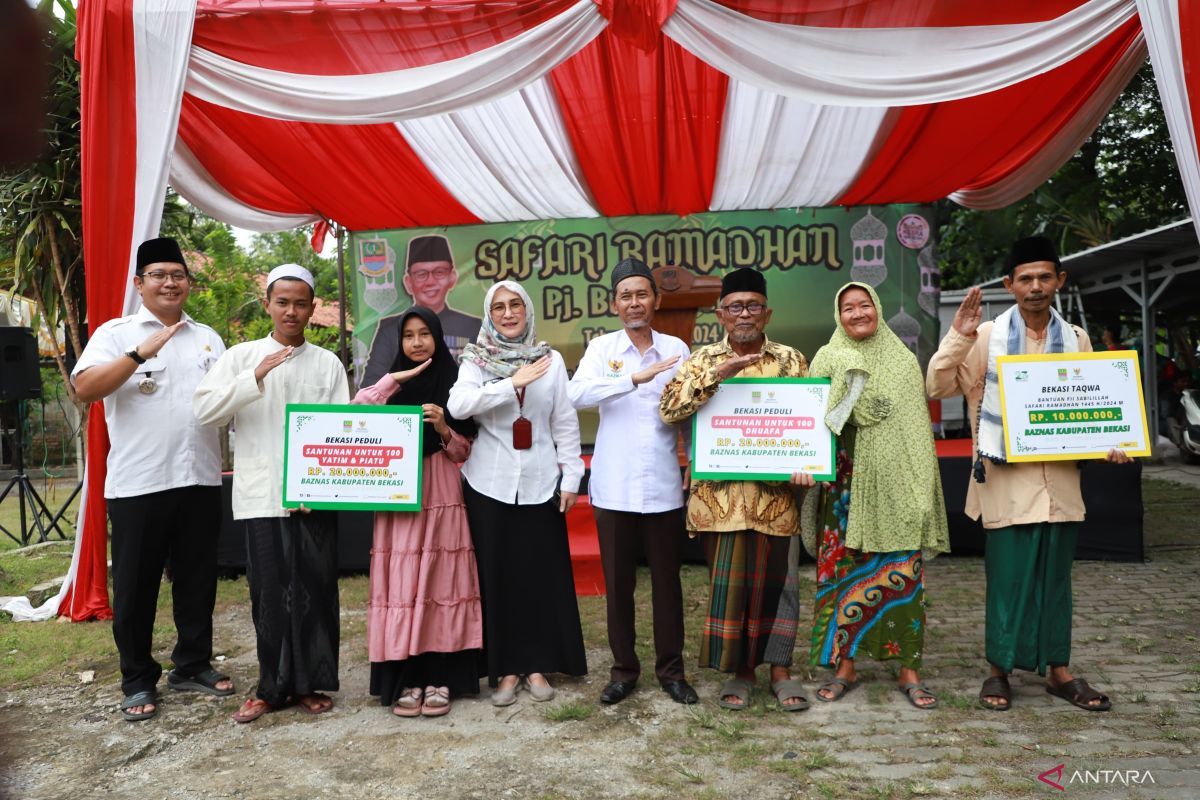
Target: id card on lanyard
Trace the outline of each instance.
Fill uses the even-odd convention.
[[[514,390],[518,399],[519,415],[513,424],[513,449],[518,450],[530,449],[532,445],[532,426],[530,420],[523,416],[523,404],[527,387],[522,387]]]

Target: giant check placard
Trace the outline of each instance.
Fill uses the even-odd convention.
[[[423,423],[420,406],[388,406],[288,404],[286,413],[283,507],[325,509],[415,511],[420,509]]]
[[[731,378],[723,382],[715,394],[693,417],[693,477],[699,479],[728,480],[787,480],[795,472],[807,472],[820,481],[834,478],[834,437],[824,423],[831,382],[826,378]]]
[[[1150,450],[1138,354],[1133,350],[1089,353],[1017,355],[997,357],[997,364],[1007,460],[1016,462],[1102,458],[1112,449],[1120,449],[1130,456],[1149,456]]]

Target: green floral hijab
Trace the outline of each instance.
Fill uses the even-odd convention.
[[[828,343],[819,350],[810,365],[809,376],[832,378],[831,396],[825,424],[839,436],[847,423],[858,427],[854,448],[850,508],[846,539],[847,546],[866,553],[922,549],[928,558],[949,550],[948,527],[925,390],[924,376],[915,357],[883,320],[884,314],[878,295],[870,285],[852,281],[835,294],[834,311],[836,328]],[[878,327],[872,336],[858,342],[845,331],[840,318],[840,298],[851,288],[863,289],[869,295],[878,315]],[[805,517],[805,538],[815,534],[815,506]]]

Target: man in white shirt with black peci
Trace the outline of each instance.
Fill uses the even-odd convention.
[[[119,653],[123,695],[122,716],[131,721],[148,719],[157,713],[157,683],[163,670],[152,654],[152,637],[164,565],[171,566],[173,613],[177,636],[168,683],[172,689],[226,696],[234,693],[233,681],[210,666],[217,573],[217,542],[221,519],[220,452],[216,430],[202,427],[192,415],[191,398],[196,387],[225,349],[215,330],[190,318],[183,310],[192,280],[177,241],[158,237],[138,247],[133,281],[143,303],[135,314],[107,321],[93,333],[70,376],[80,402],[102,401],[110,442],[104,492],[110,517],[113,594],[113,636]]]
[[[589,494],[595,517],[607,590],[608,637],[614,660],[609,682],[600,695],[601,704],[616,704],[633,692],[641,671],[635,648],[634,598],[639,542],[643,547],[651,571],[656,673],[662,687],[677,703],[698,703],[698,695],[685,679],[682,654],[684,635],[680,565],[684,531],[682,478],[677,453],[679,427],[662,423],[657,407],[664,387],[689,353],[688,345],[680,339],[654,331],[650,325],[661,299],[649,267],[632,257],[617,264],[612,271],[612,306],[624,329],[592,339],[567,389],[575,409],[599,407],[600,420],[591,467]]]

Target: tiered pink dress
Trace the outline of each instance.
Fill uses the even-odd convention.
[[[428,685],[449,686],[453,695],[478,693],[478,652],[482,647],[482,617],[478,572],[463,499],[459,464],[467,459],[472,443],[453,430],[450,438],[441,451],[425,457],[422,466],[422,510],[418,512],[376,512],[370,567],[370,597],[368,611],[368,648],[372,664],[371,691],[385,706],[395,702],[403,688]],[[399,386],[389,374],[374,385],[360,390],[352,402],[363,404],[384,404]]]

